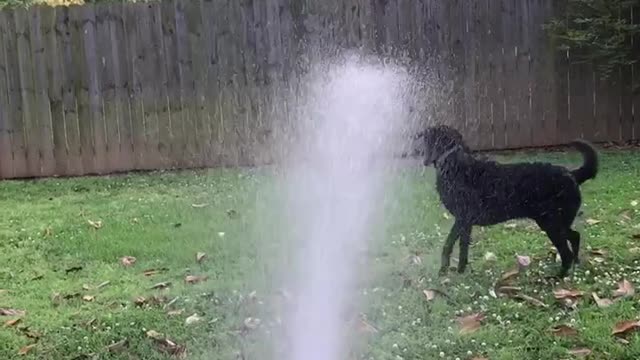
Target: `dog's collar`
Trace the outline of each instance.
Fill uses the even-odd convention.
[[[458,145],[456,145],[448,150],[438,157],[434,163],[437,168],[442,162],[443,162],[451,155],[462,148],[462,146]]]

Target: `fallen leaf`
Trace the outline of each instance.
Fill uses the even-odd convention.
[[[537,307],[548,308],[549,306],[542,301],[533,297],[523,294],[518,294],[513,296],[514,299],[518,299],[526,302]]]
[[[167,312],[167,315],[172,317],[174,316],[178,316],[183,314],[184,310],[185,309],[181,309],[177,310],[174,310]]]
[[[31,330],[29,327],[23,327],[19,329],[26,337],[35,340],[39,340],[42,336],[42,334],[36,331]]]
[[[209,278],[206,276],[199,276],[193,275],[189,275],[185,277],[185,282],[188,284],[196,284],[207,280]]]
[[[497,288],[496,292],[500,294],[509,295],[515,295],[521,291],[522,290],[520,287],[508,286],[501,286]]]
[[[450,218],[449,214],[445,213],[443,213],[443,217],[448,220],[450,219]]]
[[[102,228],[103,224],[102,221],[98,220],[98,221],[87,220],[90,226],[97,230],[98,229]]]
[[[198,252],[196,255],[196,262],[198,263],[202,263],[206,258],[206,253],[202,252]]]
[[[129,344],[129,343],[128,339],[123,339],[125,340],[122,340],[107,346],[106,350],[111,353],[120,353],[124,351],[128,348]]]
[[[27,355],[36,345],[37,344],[33,344],[22,347],[18,352],[18,355]]]
[[[473,333],[479,329],[481,325],[481,321],[485,318],[484,314],[480,313],[474,313],[476,314],[469,315],[458,319],[460,326],[460,333],[461,335]]]
[[[95,297],[91,295],[86,295],[82,297],[83,301],[88,302],[93,302],[95,299]]]
[[[148,277],[151,276],[164,272],[168,271],[168,268],[159,268],[157,269],[148,269],[143,271],[143,275]]]
[[[256,318],[249,317],[245,319],[243,323],[245,328],[251,330],[253,330],[260,326],[261,320],[257,318]]]
[[[5,326],[10,327],[12,327],[16,325],[21,322],[21,318],[15,318],[17,319],[8,320],[5,322]]]
[[[589,225],[595,225],[601,222],[600,220],[595,219],[591,218],[587,218],[589,219],[586,219],[586,223]]]
[[[161,282],[152,286],[151,289],[165,289],[171,286],[171,282]]]
[[[195,208],[203,208],[209,206],[209,204],[205,203],[196,203],[192,204],[192,207]]]
[[[43,237],[51,237],[53,235],[53,231],[51,227],[48,227],[43,230]]]
[[[569,354],[574,356],[585,357],[591,354],[592,352],[590,349],[586,348],[575,348],[568,351]]]
[[[487,252],[486,254],[485,252],[484,259],[485,261],[489,261],[492,262],[497,260],[497,256],[495,254],[491,252]]]
[[[66,274],[77,272],[82,270],[84,268],[81,266],[72,266],[74,267],[67,268],[65,271]]]
[[[572,337],[577,335],[578,333],[576,329],[572,327],[565,325],[557,325],[559,326],[554,326],[551,330],[552,334],[556,336],[563,337]]]
[[[0,308],[0,316],[23,316],[27,313],[23,310],[19,310],[7,308]]]
[[[618,289],[613,292],[613,297],[615,298],[626,297],[630,297],[634,295],[635,294],[635,290],[633,286],[630,282],[625,279],[618,284]]]
[[[516,258],[518,267],[522,270],[527,268],[530,266],[531,262],[531,260],[529,256],[525,256],[517,255]]]
[[[606,256],[608,252],[606,250],[600,249],[592,249],[591,252],[592,255],[596,256],[600,256],[604,257]]]
[[[121,258],[121,264],[126,267],[127,267],[131,266],[135,264],[137,260],[135,257],[131,256],[125,256]]]
[[[498,282],[499,283],[505,283],[509,282],[515,278],[519,273],[519,270],[517,269],[513,269],[503,274]]]
[[[139,296],[137,297],[135,297],[133,301],[135,305],[140,306],[142,306],[146,304],[147,303],[147,299],[145,297]]]
[[[571,290],[563,289],[561,287],[561,289],[557,289],[553,291],[554,295],[555,298],[559,300],[563,299],[572,298],[576,298],[584,296],[582,291],[575,290]]]
[[[427,301],[433,301],[431,300],[435,299],[435,291],[430,289],[425,289],[427,290],[423,290],[423,294],[424,294]]]
[[[596,304],[599,308],[605,308],[613,304],[613,301],[609,299],[604,298],[600,298],[595,292],[591,294]]]
[[[171,340],[167,338],[162,334],[154,330],[150,330],[146,332],[147,337],[151,338],[154,342],[160,351],[177,357],[182,358],[186,357],[186,348],[183,346],[177,344]]]
[[[634,200],[630,202],[630,205],[634,207],[638,206],[638,201]]]
[[[185,323],[187,325],[192,325],[203,320],[204,319],[200,317],[196,314],[194,314],[186,318]]]
[[[146,333],[147,337],[154,339],[160,339],[164,337],[164,335],[154,330],[148,330]]]
[[[632,320],[634,321],[623,321],[616,324],[612,332],[612,335],[618,336],[625,335],[630,332],[633,331],[640,329],[640,321],[636,320]]]

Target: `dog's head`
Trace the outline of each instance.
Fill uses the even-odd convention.
[[[433,164],[444,154],[457,146],[461,147],[465,152],[469,152],[468,147],[464,143],[462,135],[455,129],[445,125],[437,125],[428,128],[415,135],[414,140],[418,141],[416,151],[424,156],[424,165],[429,166]]]

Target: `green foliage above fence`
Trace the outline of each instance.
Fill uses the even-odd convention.
[[[551,21],[545,26],[552,36],[557,46],[562,50],[571,50],[573,61],[582,62],[587,62],[595,64],[602,77],[607,78],[621,66],[628,66],[633,64],[638,60],[633,48],[639,45],[633,43],[632,38],[640,33],[640,24],[634,23],[634,17],[637,18],[640,11],[640,0],[567,0],[564,17],[559,17]]]

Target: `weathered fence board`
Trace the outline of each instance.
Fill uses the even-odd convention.
[[[95,174],[141,169],[156,169],[264,163],[273,159],[279,149],[272,146],[295,136],[296,122],[306,115],[297,106],[306,88],[304,76],[310,62],[345,48],[404,59],[430,73],[436,87],[432,94],[442,94],[443,101],[424,110],[423,118],[446,122],[459,128],[475,149],[499,149],[563,144],[578,136],[595,141],[637,141],[640,137],[640,94],[632,88],[640,76],[640,64],[620,68],[611,79],[602,80],[592,65],[574,63],[574,55],[554,50],[542,25],[556,14],[562,14],[564,2],[552,0],[384,0],[246,0],[167,0],[158,2],[93,4],[52,8],[40,5],[29,9],[7,9],[0,12],[0,178]],[[634,9],[624,17],[640,23],[640,9]],[[640,39],[632,39],[636,52],[640,53]]]

